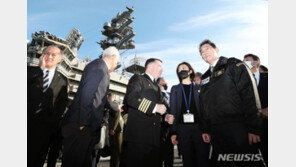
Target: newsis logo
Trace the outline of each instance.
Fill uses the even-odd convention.
[[[262,158],[261,154],[219,154],[218,159],[218,161],[261,161],[262,159]]]

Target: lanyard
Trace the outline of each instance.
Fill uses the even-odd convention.
[[[186,95],[183,84],[181,83],[180,85],[182,89],[184,96],[185,103],[187,111],[187,113],[189,113],[191,101],[192,91],[192,84],[191,82],[190,89],[189,100],[189,104],[188,106]]]

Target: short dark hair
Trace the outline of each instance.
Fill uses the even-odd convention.
[[[268,68],[266,66],[262,65],[260,65],[259,68],[261,68],[262,71],[267,72],[268,72]]]
[[[248,57],[253,57],[251,58],[255,61],[258,61],[259,60],[260,62],[260,58],[257,56],[253,54],[249,53],[250,54],[246,54],[244,57],[244,59]]]
[[[215,43],[214,43],[208,39],[203,40],[200,44],[199,47],[200,54],[201,52],[201,47],[206,44],[207,44],[211,45],[215,50],[216,48],[216,47]]]
[[[181,82],[182,81],[179,77],[178,72],[179,65],[180,66],[184,64],[189,68],[189,71],[192,70],[192,73],[190,75],[190,79],[193,80],[195,75],[195,72],[191,65],[187,62],[183,62],[181,63],[177,66],[176,71],[179,81]]]
[[[145,69],[147,69],[147,66],[151,63],[156,61],[160,61],[161,63],[163,62],[159,59],[155,58],[152,58],[148,59],[145,63]]]
[[[163,77],[159,77],[156,81],[157,84],[159,84],[161,80],[162,78],[163,80]]]
[[[201,78],[202,77],[202,73],[198,72],[196,72],[195,75]]]

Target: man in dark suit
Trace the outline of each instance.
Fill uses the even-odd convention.
[[[174,153],[174,146],[171,142],[171,127],[167,122],[163,122],[161,128],[161,151],[160,155],[161,157],[161,161],[160,166],[169,167],[173,167]],[[170,110],[169,106],[170,104],[170,96],[168,92],[167,91],[167,87],[168,89],[167,83],[163,77],[161,77],[157,79],[157,84],[161,91],[163,98],[163,102],[165,105],[167,109],[167,113],[171,113]]]
[[[62,163],[63,167],[86,167],[91,166],[91,154],[95,144],[100,140],[100,131],[104,108],[107,98],[107,92],[110,82],[110,72],[114,71],[119,62],[119,51],[114,47],[109,47],[103,51],[102,58],[96,59],[88,64],[85,68],[82,76],[78,90],[72,103],[63,121],[62,132],[64,139],[63,146],[64,144]]]
[[[259,147],[262,153],[265,164],[268,165],[268,73],[263,73],[259,72],[260,62],[260,58],[257,56],[253,54],[248,54],[244,56],[244,60],[249,67],[254,76],[256,80],[259,95],[262,109],[262,128],[261,133],[262,131],[261,138],[261,142],[259,143]]]
[[[154,167],[159,165],[160,147],[160,135],[162,116],[166,113],[166,108],[164,104],[162,104],[162,97],[161,92],[156,83],[156,79],[160,77],[162,72],[162,61],[158,59],[151,58],[146,61],[145,66],[145,74],[141,75],[134,75],[129,81],[126,94],[124,98],[124,104],[128,109],[128,113],[129,113],[126,126],[124,130],[124,139],[127,143],[127,162],[126,166],[131,167]],[[167,114],[166,118],[169,123],[173,123],[173,115]]]
[[[68,96],[67,91],[67,78],[60,73],[56,70],[56,66],[62,59],[62,51],[56,46],[48,46],[43,52],[40,58],[40,63],[39,67],[28,67],[27,72],[27,102],[28,104],[27,109],[28,129],[27,133],[28,137],[28,149],[27,151],[28,155],[27,162],[28,166],[33,167],[42,167],[44,163],[48,150],[49,146],[50,138],[54,135],[58,128],[59,122],[65,110],[67,103]]]

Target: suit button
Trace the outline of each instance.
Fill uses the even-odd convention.
[[[156,125],[156,123],[153,123],[153,125]]]

